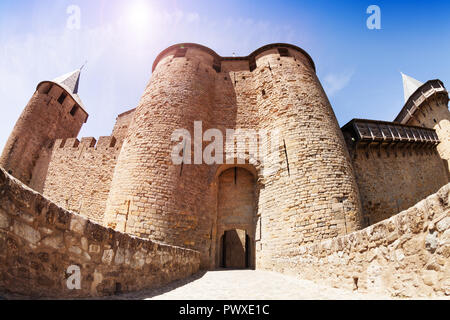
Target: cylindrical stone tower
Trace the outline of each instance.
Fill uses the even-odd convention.
[[[281,168],[277,171],[265,168],[269,174],[263,178],[265,187],[261,190],[259,200],[259,226],[261,238],[256,247],[257,267],[261,268],[276,269],[282,268],[284,259],[289,258],[289,251],[294,251],[302,244],[334,237],[360,229],[361,225],[361,207],[358,190],[350,158],[340,128],[328,99],[316,75],[314,63],[307,53],[299,48],[280,44],[263,47],[254,53],[256,68],[253,72],[261,128],[268,131],[279,130],[280,137],[279,164]],[[263,164],[272,167],[278,165],[270,159]]]
[[[176,165],[172,163],[171,154],[175,143],[170,139],[175,130],[182,129],[189,131],[192,139],[192,144],[186,144],[184,153],[191,149],[191,162],[194,163],[194,121],[202,122],[203,130],[209,129],[214,93],[214,81],[216,72],[213,68],[214,56],[203,49],[199,49],[193,46],[185,47],[176,45],[164,50],[156,60],[152,77],[137,108],[121,151],[115,171],[105,214],[105,224],[119,230],[171,244],[197,249],[202,251],[207,249],[210,238],[210,221],[211,213],[202,205],[208,188],[208,174],[209,166],[189,164]]]
[[[78,89],[80,70],[77,70],[50,81],[44,81],[38,84],[36,91],[23,111],[14,128],[6,144],[0,159],[0,166],[4,167],[12,175],[37,191],[42,192],[54,140],[76,137],[82,126],[87,120],[88,116],[78,95]]]

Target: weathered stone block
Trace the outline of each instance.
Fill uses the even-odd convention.
[[[9,217],[7,215],[4,211],[0,209],[0,228],[5,229],[9,227],[10,225]]]
[[[87,221],[86,219],[77,215],[73,215],[70,222],[70,230],[71,230],[79,234],[84,234],[84,231]]]
[[[64,242],[62,233],[57,233],[57,234],[50,236],[44,238],[41,242],[42,245],[50,247],[55,249],[59,249],[63,247],[64,247]]]
[[[114,250],[112,249],[106,249],[108,250],[104,250],[102,258],[102,262],[107,265],[110,265],[113,259],[114,255]]]
[[[28,241],[32,244],[36,244],[41,238],[39,231],[36,230],[32,227],[24,223],[17,221],[15,221],[13,227],[13,231],[15,234]]]

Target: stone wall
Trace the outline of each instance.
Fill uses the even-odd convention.
[[[41,297],[67,298],[110,295],[118,293],[156,287],[172,281],[190,276],[199,269],[200,257],[198,252],[178,247],[170,246],[135,237],[105,228],[74,213],[64,210],[10,176],[0,167],[0,292],[24,295],[36,298]],[[67,289],[68,266],[77,265],[81,270],[81,290],[71,290]]]
[[[78,213],[97,223],[102,223],[104,212],[112,178],[117,159],[121,146],[121,141],[117,141],[115,137],[110,136],[108,137],[100,137],[98,142],[93,138],[83,138],[80,143],[76,138],[64,140],[57,140],[54,147],[43,192],[44,196],[64,208]]]
[[[115,125],[114,126],[112,134],[117,140],[121,141],[125,138],[132,121],[134,115],[135,109],[132,109],[117,116]]]
[[[363,292],[374,292],[388,294],[399,297],[439,296],[450,295],[450,183],[434,194],[407,210],[391,218],[357,232],[287,251],[279,252],[277,257],[273,261],[272,269],[336,287],[357,290]]]
[[[450,114],[447,103],[448,99],[447,95],[442,97],[433,99],[429,99],[423,102],[420,107],[409,120],[406,124],[411,125],[422,126],[435,129],[440,141],[437,149],[447,168],[447,175],[450,180]]]
[[[360,192],[365,226],[379,222],[411,207],[419,201],[436,192],[443,186],[448,183],[446,169],[436,149],[413,149],[409,148],[401,149],[393,148],[387,149],[371,148],[359,148],[351,151],[355,173]]]

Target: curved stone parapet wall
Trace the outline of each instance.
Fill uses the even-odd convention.
[[[357,290],[363,292],[383,293],[398,297],[427,297],[450,295],[450,183],[440,189],[437,193],[430,196],[409,209],[395,216],[362,230],[343,236],[279,253],[275,260],[274,270],[295,275],[302,278],[311,280],[340,288]]]
[[[5,294],[16,294],[37,298],[41,297],[68,298],[113,295],[118,293],[158,287],[171,281],[187,277],[198,271],[200,262],[200,255],[197,251],[166,245],[135,237],[103,227],[69,211],[64,210],[10,176],[0,167],[0,293]],[[66,272],[70,266],[79,266],[81,276],[81,289],[68,290],[67,283],[72,274]]]

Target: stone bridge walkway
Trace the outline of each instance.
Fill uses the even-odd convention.
[[[175,282],[168,285],[162,288],[153,290],[127,294],[114,297],[114,299],[145,299],[174,300],[227,300],[231,299],[242,300],[276,300],[283,299],[287,300],[324,299],[330,299],[334,300],[343,299],[391,299],[390,297],[377,295],[360,293],[319,285],[311,281],[303,280],[273,272],[263,271],[239,270],[227,270],[225,271],[213,271],[200,273],[188,279]]]

